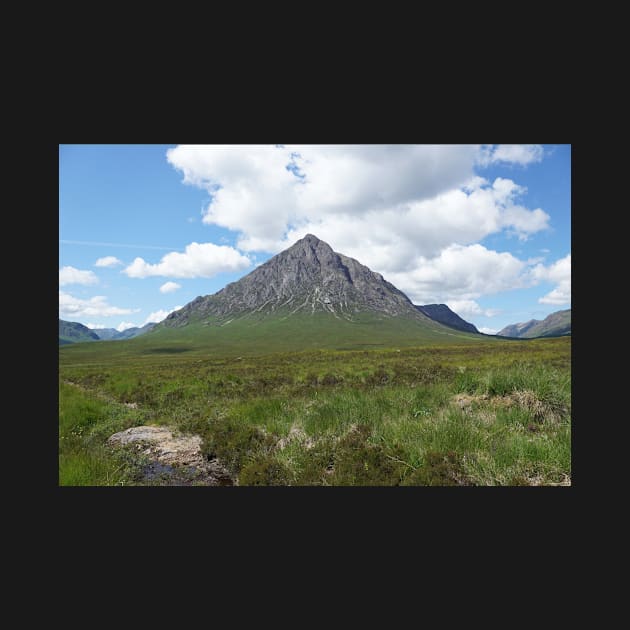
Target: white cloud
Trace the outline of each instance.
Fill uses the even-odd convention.
[[[106,296],[97,296],[87,299],[83,299],[75,297],[63,291],[59,291],[59,313],[61,318],[74,317],[105,317],[115,315],[121,315],[139,311],[141,309],[129,309],[108,305]]]
[[[481,296],[519,287],[528,286],[531,282],[525,273],[527,268],[525,263],[506,252],[500,253],[486,248],[478,244],[467,246],[453,245],[446,248],[435,258],[419,258],[414,265],[412,271],[395,272],[387,274],[386,279],[406,293],[415,303],[422,304],[437,302],[455,303],[461,301],[465,304]]]
[[[496,309],[483,309],[478,303],[473,300],[450,300],[446,303],[448,307],[462,318],[480,316],[492,317],[500,313],[500,311]]]
[[[129,322],[125,322],[123,321],[117,326],[116,327],[117,332],[121,332],[130,328],[138,327],[137,326],[137,324]]]
[[[546,281],[558,284],[556,287],[537,301],[540,303],[554,305],[563,305],[571,303],[571,253],[557,261],[548,267],[540,264],[532,269],[532,276],[538,281]]]
[[[483,147],[479,153],[478,162],[483,165],[495,163],[506,163],[517,164],[525,166],[531,163],[540,162],[544,156],[544,150],[542,146],[538,144],[531,144],[509,145],[504,144],[495,146],[491,145]]]
[[[107,257],[98,258],[95,263],[95,267],[110,267],[123,264],[123,262],[117,258],[113,256],[105,256]]]
[[[499,330],[491,328],[485,327],[477,327],[477,328],[481,333],[491,335],[495,335],[498,331]]]
[[[503,214],[503,225],[507,228],[513,228],[509,231],[516,234],[520,240],[526,240],[530,235],[548,228],[549,224],[550,216],[540,208],[531,211],[521,206],[516,205],[507,208]]]
[[[182,308],[181,305],[169,310],[160,310],[150,313],[142,325],[146,325],[148,323],[158,323],[162,321],[171,313]]]
[[[171,281],[169,281],[161,285],[159,289],[161,293],[167,293],[172,292],[182,287],[181,286],[181,285]]]
[[[565,305],[571,303],[571,287],[570,282],[559,283],[558,287],[557,287],[543,297],[539,298],[538,302],[543,304],[558,305]]]
[[[103,324],[91,323],[87,323],[86,326],[87,327],[94,330],[103,329],[107,328],[108,327]]]
[[[240,232],[238,246],[245,250],[278,251],[289,226],[326,216],[342,213],[355,216],[429,198],[463,184],[471,178],[477,149],[474,145],[462,146],[366,145],[344,146],[316,145],[279,147],[269,146],[182,146],[167,150],[167,160],[184,174],[184,182],[204,188],[211,194],[212,198],[202,221]],[[304,178],[297,177],[288,165],[302,173]]]
[[[418,303],[452,300],[473,300],[484,294],[532,285],[525,272],[531,265],[508,254],[487,249],[476,243],[493,234],[513,234],[523,241],[549,227],[550,217],[542,208],[528,209],[521,200],[528,190],[511,179],[498,177],[491,182],[475,174],[478,164],[497,162],[524,164],[542,159],[543,153],[540,145],[419,145],[383,145],[217,146],[181,145],[166,152],[169,163],[183,173],[183,182],[205,189],[211,198],[202,220],[237,232],[237,245],[242,251],[278,253],[309,232],[329,243],[334,250],[353,257],[381,273]],[[149,265],[139,258],[125,271],[137,277],[161,273],[175,277],[190,277],[166,272],[175,266],[166,256],[159,265]]]
[[[491,183],[473,173],[480,149],[474,145],[419,145],[338,146],[316,145],[279,147],[234,145],[230,146],[179,146],[167,152],[167,160],[184,174],[184,182],[207,189],[212,198],[202,221],[239,232],[238,247],[243,250],[277,253],[310,231],[328,242],[338,251],[348,253],[354,247],[356,256],[370,264],[367,253],[378,252],[375,261],[383,261],[380,270],[408,268],[412,251],[431,257],[450,244],[473,244],[488,235],[508,229],[524,238],[547,227],[549,217],[541,208],[531,211],[515,202],[527,190],[509,179],[499,178]],[[296,168],[304,177],[294,175]]]
[[[92,271],[80,270],[70,266],[65,266],[59,270],[59,285],[64,286],[70,284],[76,284],[89,285],[98,283],[98,278]]]
[[[219,246],[209,243],[198,243],[194,242],[186,246],[185,253],[171,252],[162,257],[161,261],[156,264],[147,263],[144,259],[137,257],[124,271],[129,277],[138,278],[145,278],[151,276],[169,276],[177,278],[186,278],[211,277],[222,272],[232,272],[246,269],[251,265],[251,261],[232,247],[223,245]]]
[[[541,264],[537,265],[532,271],[533,276],[539,279],[555,282],[560,282],[571,279],[571,253],[547,267]]]

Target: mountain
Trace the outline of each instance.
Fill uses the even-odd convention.
[[[157,323],[149,323],[141,327],[133,327],[120,332],[114,328],[94,329],[89,328],[78,322],[70,322],[59,319],[59,345],[65,345],[71,343],[90,341],[127,339],[142,335],[153,329]]]
[[[70,322],[59,319],[59,345],[87,341],[95,341],[99,339],[98,335],[82,324],[77,322]]]
[[[114,340],[121,339],[127,339],[139,336],[144,334],[148,332],[153,329],[156,325],[156,323],[149,323],[141,327],[134,327],[126,329],[120,332],[116,331],[116,335],[109,338]],[[101,332],[98,330],[97,334]]]
[[[545,337],[567,335],[571,335],[571,309],[553,312],[543,320],[532,319],[527,322],[508,325],[501,330],[496,334],[500,336],[526,338]]]
[[[517,337],[525,337],[530,329],[537,324],[541,322],[541,320],[532,319],[526,322],[509,325],[505,327],[497,333],[498,336]]]
[[[89,329],[96,333],[100,340],[106,340],[115,339],[120,334],[118,330],[114,328],[96,328],[92,329]]]
[[[197,298],[179,310],[170,314],[163,323],[168,327],[183,326],[197,319],[212,317],[219,323],[248,313],[277,314],[288,317],[298,313],[303,314],[323,313],[330,314],[336,318],[351,321],[364,312],[384,317],[406,316],[417,321],[426,322],[426,316],[417,310],[406,295],[382,277],[357,261],[333,251],[330,245],[309,234],[292,246],[272,258],[238,281],[229,284],[215,294]]]
[[[454,330],[429,317],[415,306],[407,296],[377,273],[352,258],[333,251],[329,245],[312,234],[308,235],[270,259],[236,282],[231,283],[216,293],[199,297],[171,314],[138,342],[144,344],[172,343],[180,352],[203,342],[215,350],[230,351],[239,348],[240,353],[318,348],[349,348],[476,341],[484,338],[480,335]]]
[[[466,321],[454,312],[445,304],[431,304],[427,305],[417,305],[414,307],[432,319],[452,328],[463,331],[475,333],[479,332],[474,325]]]
[[[146,333],[153,329],[156,323],[148,323],[141,327],[134,327],[119,331],[113,328],[105,328],[89,329],[97,334],[100,340],[115,340],[132,338]]]

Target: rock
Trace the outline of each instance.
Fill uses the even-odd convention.
[[[180,434],[168,427],[146,426],[138,426],[113,434],[107,441],[112,446],[122,446],[135,444],[144,449],[143,453],[159,465],[158,470],[173,470],[177,472],[188,468],[187,474],[192,473],[196,480],[205,482],[205,485],[233,485],[227,482],[230,476],[217,460],[207,461],[201,451],[201,437],[197,435],[188,435]]]

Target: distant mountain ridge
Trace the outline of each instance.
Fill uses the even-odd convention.
[[[416,305],[416,308],[432,319],[455,329],[475,333],[479,333],[478,329],[472,324],[466,321],[449,308],[446,304],[431,304],[427,305]]]
[[[59,345],[90,341],[127,339],[142,335],[156,327],[156,323],[148,323],[141,327],[134,327],[119,331],[113,328],[97,329],[91,329],[78,322],[71,322],[59,319]]]
[[[106,339],[111,340],[126,339],[135,337],[146,333],[153,329],[158,323],[152,322],[153,323],[148,323],[141,327],[134,327],[126,329],[122,331],[114,331],[117,333],[115,335],[106,337],[101,336],[101,330],[97,329],[95,331],[103,341]],[[104,329],[107,330],[116,330],[114,329]]]
[[[98,335],[89,328],[78,322],[70,322],[59,319],[59,345],[87,341],[95,341],[99,339]]]
[[[118,330],[114,328],[95,328],[90,330],[94,331],[98,336],[100,340],[106,340],[115,339],[120,334]]]
[[[530,338],[569,335],[571,334],[571,309],[567,309],[552,313],[543,320],[539,320],[533,319],[525,322],[508,325],[498,332],[497,336],[513,337],[520,338]]]

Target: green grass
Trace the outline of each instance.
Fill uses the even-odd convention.
[[[137,468],[104,445],[110,434],[136,424],[168,424],[202,436],[204,453],[220,458],[242,485],[539,485],[566,482],[571,476],[571,339],[563,338],[525,341],[452,339],[416,347],[341,350],[323,349],[267,353],[245,352],[239,344],[228,353],[212,345],[212,336],[189,345],[187,351],[155,352],[160,349],[185,347],[185,335],[149,344],[147,336],[128,341],[81,344],[60,348],[60,483],[75,485],[139,484]],[[122,403],[137,403],[138,409],[130,409]],[[64,384],[68,380],[86,389]]]
[[[111,434],[137,424],[142,424],[142,414],[134,410],[130,410],[115,402],[102,400],[74,386],[60,381],[59,394],[60,405],[59,422],[59,485],[129,485],[139,480],[139,467],[141,462],[135,460],[127,451],[114,451],[105,445],[105,441]]]
[[[251,315],[226,323],[195,321],[181,328],[170,328],[160,325],[149,333],[129,340],[101,341],[97,344],[79,343],[63,350],[78,360],[133,356],[150,358],[163,357],[202,356],[231,357],[328,349],[333,350],[373,349],[417,346],[432,344],[475,344],[493,342],[492,338],[451,329],[434,322],[422,322],[401,317],[381,318],[358,315],[353,322],[332,317],[328,314],[316,313],[310,315],[294,315],[285,319],[281,317],[258,317]]]

